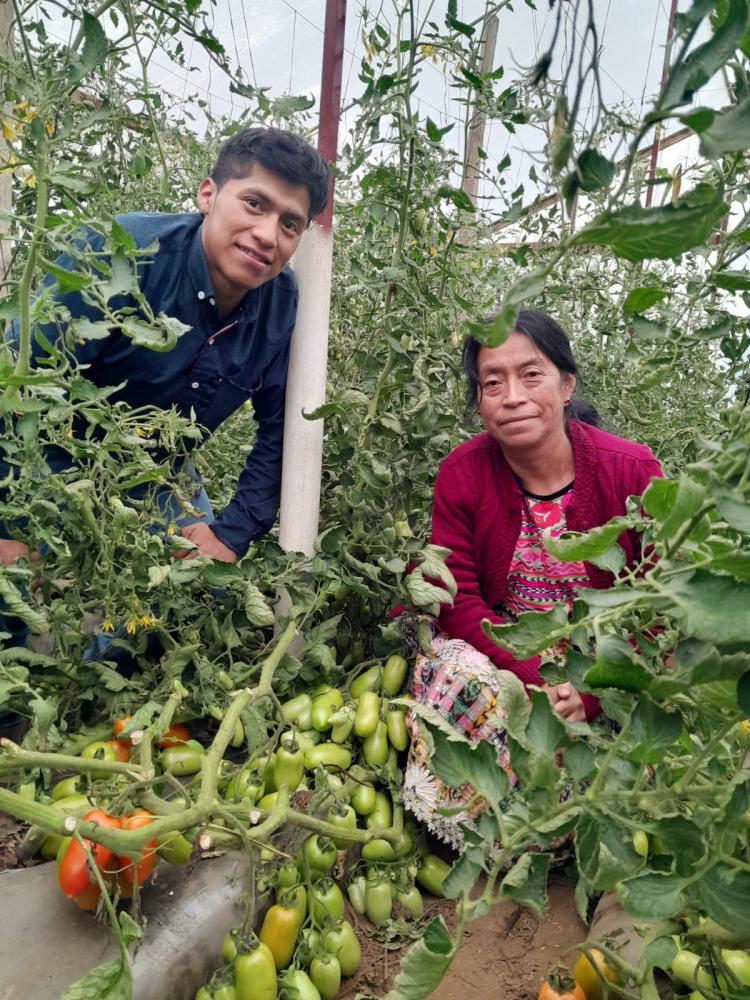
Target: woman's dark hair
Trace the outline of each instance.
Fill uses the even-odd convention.
[[[534,309],[523,309],[518,312],[512,330],[525,335],[545,357],[549,359],[562,374],[578,375],[578,370],[567,334],[557,322],[545,313]],[[467,412],[473,412],[476,408],[479,391],[478,356],[483,345],[474,336],[469,336],[464,343],[462,354],[462,366],[467,379]],[[581,398],[573,398],[566,412],[567,416],[595,426],[599,426],[599,414],[593,406]],[[491,323],[495,317],[489,317],[487,322]]]
[[[328,198],[329,170],[326,164],[316,150],[296,134],[276,128],[254,127],[237,131],[222,145],[210,174],[211,178],[219,188],[228,180],[246,177],[255,163],[291,184],[305,187],[309,193],[310,203],[310,218],[316,216],[326,205]]]

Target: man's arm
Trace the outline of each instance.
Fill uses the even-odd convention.
[[[253,396],[254,415],[257,423],[256,440],[240,475],[235,496],[209,528],[220,542],[239,557],[245,553],[251,542],[267,533],[274,524],[278,511],[280,491],[284,425],[284,408],[289,357],[289,342],[286,348],[278,354],[264,376],[262,388]]]

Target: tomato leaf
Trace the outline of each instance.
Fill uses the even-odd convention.
[[[688,896],[693,903],[724,928],[740,935],[750,935],[750,910],[747,905],[747,901],[750,897],[750,873],[733,868],[723,862],[718,862],[706,871],[697,881],[692,883],[687,890]]]
[[[618,884],[617,891],[624,907],[628,913],[637,918],[657,920],[674,916],[679,913],[683,905],[682,893],[685,886],[684,880],[675,875],[661,872],[646,871]]]
[[[712,38],[689,54],[684,60],[678,62],[670,73],[659,103],[659,109],[665,111],[690,101],[694,95],[734,53],[742,41],[748,22],[748,8],[746,0],[729,0],[729,6],[726,16],[717,26]]]
[[[551,755],[567,741],[566,732],[564,724],[554,710],[549,698],[544,692],[531,690],[530,695],[532,707],[525,734],[525,745],[533,752]]]
[[[628,753],[629,758],[642,763],[652,764],[661,760],[680,736],[683,726],[683,720],[679,711],[666,711],[656,704],[647,695],[642,695],[633,713],[631,735],[636,745]]]
[[[665,583],[673,600],[683,614],[685,627],[691,636],[715,643],[719,646],[750,641],[750,616],[747,611],[750,606],[750,585],[725,576],[718,576],[705,569],[700,569],[690,576],[674,578]]]
[[[493,623],[486,619],[482,620],[481,627],[485,634],[500,647],[509,651],[521,659],[529,658],[546,649],[555,641],[568,635],[571,628],[566,607],[558,605],[546,612],[521,612],[516,622],[499,624]]]
[[[132,994],[132,977],[129,965],[126,960],[119,958],[96,967],[67,989],[59,1000],[131,1000]]]
[[[432,995],[442,979],[454,955],[455,947],[442,917],[435,917],[425,928],[421,939],[415,942],[402,959],[400,970],[394,982],[394,986],[386,996],[386,1000],[422,1000]]]
[[[702,181],[688,194],[674,202],[663,206],[647,208],[634,204],[611,213],[604,213],[582,229],[572,239],[573,245],[590,244],[610,247],[616,256],[635,262],[650,258],[668,259],[676,257],[703,242],[727,209],[720,191]]]
[[[551,858],[551,854],[541,853],[524,853],[513,866],[501,882],[501,897],[512,899],[519,904],[530,909],[539,916],[543,914],[547,899],[547,875]]]
[[[441,730],[435,729],[433,733],[434,752],[429,761],[429,766],[435,775],[449,787],[458,788],[469,782],[481,796],[493,802],[499,802],[508,794],[509,786],[508,776],[499,763],[496,746],[485,739],[471,745],[468,741],[457,742],[448,739]]]
[[[625,314],[642,313],[649,309],[650,307],[668,295],[667,290],[661,286],[654,286],[652,285],[639,287],[632,289],[627,296],[623,305],[623,310]]]

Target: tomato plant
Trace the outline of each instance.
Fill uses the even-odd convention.
[[[1,568],[0,595],[46,651],[3,649],[0,708],[28,721],[19,747],[4,747],[0,771],[17,788],[32,778],[35,801],[0,787],[0,807],[49,834],[48,853],[72,816],[97,858],[126,857],[137,882],[153,838],[146,827],[102,828],[82,814],[117,800],[119,813],[154,812],[159,855],[185,865],[207,836],[218,847],[262,843],[277,820],[320,835],[294,803],[301,782],[322,799],[330,838],[345,828],[377,871],[368,883],[356,869],[347,888],[354,908],[385,928],[394,899],[416,918],[422,897],[376,867],[414,863],[420,885],[462,903],[454,936],[432,920],[403,964],[397,996],[415,998],[436,988],[471,916],[508,897],[541,913],[557,843],[572,836],[580,913],[602,892],[615,891],[645,936],[644,962],[631,968],[608,941],[594,943],[630,994],[654,992],[657,975],[742,979],[750,929],[746,916],[748,787],[743,748],[750,709],[748,410],[747,149],[746,2],[729,0],[681,12],[665,81],[647,112],[632,121],[593,100],[590,120],[581,113],[600,68],[598,43],[590,66],[559,63],[564,8],[580,13],[590,38],[595,14],[579,3],[549,5],[557,40],[529,77],[477,73],[480,35],[449,12],[445,25],[411,23],[408,5],[363,12],[362,87],[339,159],[329,392],[317,415],[326,427],[320,535],[312,561],[284,552],[270,535],[236,566],[172,560],[172,525],[159,524],[158,492],[169,485],[190,496],[191,483],[172,464],[204,436],[190,419],[162,411],[128,412],[51,350],[35,370],[28,364],[34,329],[45,322],[68,326],[52,296],[31,294],[39,280],[68,282],[102,305],[105,326],[128,326],[117,296],[138,295],[135,252],[112,213],[124,210],[182,210],[210,162],[211,146],[230,122],[212,121],[203,145],[144,81],[133,84],[128,62],[139,40],[158,38],[179,55],[170,12],[138,2],[124,29],[71,3],[72,46],[50,41],[37,2],[18,14],[19,56],[2,61],[6,169],[15,189],[10,233],[17,247],[2,309],[22,332],[21,358],[0,365],[2,448],[13,473],[0,502],[0,519],[45,556]],[[406,733],[402,692],[415,649],[429,640],[420,612],[435,613],[454,587],[441,550],[426,544],[434,474],[444,454],[476,428],[464,422],[458,346],[466,328],[499,302],[499,320],[489,335],[501,339],[520,304],[539,304],[570,328],[588,393],[615,431],[654,447],[668,473],[615,524],[549,542],[552,555],[593,563],[613,574],[611,590],[581,593],[571,615],[525,616],[492,636],[522,659],[564,642],[567,656],[545,658],[544,678],[596,693],[613,724],[575,730],[559,721],[540,692],[525,693],[509,674],[502,679],[513,786],[492,755],[432,730],[435,772],[445,783],[472,784],[487,807],[454,867],[426,855],[416,836],[391,832]],[[510,134],[527,126],[543,130],[548,153],[517,186],[509,162],[481,162],[487,196],[473,204],[457,183],[462,158],[448,131],[424,115],[415,98],[430,47],[451,67],[451,88]],[[254,425],[245,409],[193,454],[216,506],[228,502]],[[642,143],[668,122],[692,132],[699,150],[684,177],[666,168],[646,177]],[[96,906],[100,896],[75,840],[66,845],[65,884],[79,905]],[[179,13],[179,28],[232,72],[206,21],[207,5],[191,4]],[[237,996],[247,994],[248,967],[268,973],[268,955],[244,938],[237,968]],[[323,922],[344,906],[324,879],[308,888],[311,914]],[[180,333],[168,317],[150,317],[134,334],[163,349]],[[643,560],[626,573],[616,539],[628,527],[643,531]],[[256,121],[284,121],[284,105],[243,84]],[[89,260],[69,237],[90,224],[103,238],[102,259]],[[274,638],[272,605],[280,588],[291,597],[290,631]],[[115,637],[112,661],[90,659],[91,629]],[[711,78],[727,83],[720,107],[693,106]],[[61,274],[54,261],[62,250],[72,254],[77,269]],[[55,472],[47,459],[63,450],[73,463]],[[192,743],[184,719],[193,719],[205,751]],[[96,337],[102,330],[70,327],[68,337]],[[53,785],[50,804],[48,774],[81,774]],[[308,989],[306,974],[295,968],[289,980]],[[126,725],[136,745],[117,739]],[[302,109],[292,127],[310,125]],[[220,765],[229,744],[239,752]]]

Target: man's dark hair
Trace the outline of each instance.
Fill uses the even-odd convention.
[[[578,370],[567,334],[557,322],[545,313],[534,309],[523,309],[518,312],[513,327],[513,331],[525,335],[537,348],[546,357],[552,362],[561,374],[578,375]],[[483,345],[475,338],[469,335],[464,344],[462,354],[462,365],[467,381],[467,412],[475,410],[480,390],[478,372],[478,355]],[[566,412],[567,416],[599,427],[599,414],[593,406],[581,398],[574,398]],[[495,317],[489,317],[487,323],[491,323]]]
[[[222,145],[210,174],[211,178],[219,188],[228,180],[246,177],[255,163],[291,184],[305,187],[309,193],[310,205],[310,218],[316,216],[326,205],[328,198],[329,168],[316,150],[297,135],[277,128],[253,127],[236,132]]]

